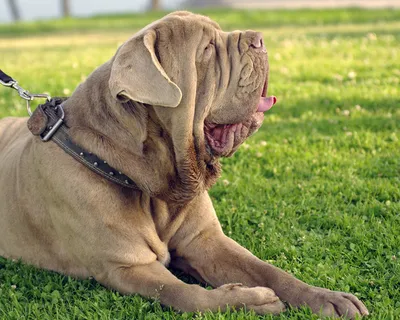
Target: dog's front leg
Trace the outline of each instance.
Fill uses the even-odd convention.
[[[175,309],[182,311],[212,311],[225,310],[229,306],[240,308],[245,306],[260,314],[273,313],[280,313],[285,307],[271,289],[261,287],[247,288],[239,284],[228,284],[212,290],[208,290],[198,285],[190,285],[183,282],[177,278],[163,265],[157,261],[147,265],[141,265],[129,267],[121,267],[113,269],[102,275],[95,277],[99,282],[124,294],[132,294],[137,293],[147,297],[158,299],[163,305],[171,306]]]
[[[264,286],[273,289],[280,299],[294,306],[308,305],[315,313],[327,316],[346,316],[353,319],[357,315],[367,315],[368,312],[364,304],[351,294],[333,291],[308,285],[282,270],[259,259],[231,239],[225,236],[220,227],[209,197],[205,194],[201,198],[193,201],[191,208],[192,214],[186,218],[185,222],[172,241],[175,257],[171,263],[215,287],[228,283],[241,283],[249,287]]]

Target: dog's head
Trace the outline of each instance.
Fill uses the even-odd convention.
[[[171,138],[174,150],[174,157],[177,163],[186,163],[196,157],[197,166],[201,166],[201,162],[208,164],[215,162],[218,157],[231,155],[245,139],[261,126],[264,112],[271,108],[275,102],[275,97],[266,97],[268,82],[268,58],[261,34],[253,31],[245,31],[223,32],[217,23],[206,17],[186,12],[175,12],[153,23],[142,30],[120,47],[113,60],[109,84],[112,95],[120,101],[133,100],[144,104],[153,110],[158,120]]]

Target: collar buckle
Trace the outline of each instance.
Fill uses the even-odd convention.
[[[50,130],[43,136],[41,134],[41,140],[45,142],[51,139],[51,138],[63,123],[65,115],[62,105],[57,105],[55,108],[55,115],[59,109],[61,112],[61,116],[56,122],[54,125],[49,127]]]

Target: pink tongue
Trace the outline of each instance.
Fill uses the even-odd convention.
[[[272,106],[276,103],[277,99],[275,96],[271,96],[269,97],[261,97],[259,102],[257,112],[263,112],[267,111],[272,108]]]

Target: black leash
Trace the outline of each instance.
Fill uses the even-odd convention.
[[[6,74],[0,69],[0,79],[1,83],[5,86],[8,86],[6,85],[13,82],[15,83],[16,81],[12,78]]]
[[[135,183],[127,176],[109,165],[107,161],[103,160],[94,154],[87,151],[78,145],[74,143],[68,133],[68,127],[64,121],[65,114],[62,104],[67,98],[52,98],[48,95],[44,94],[32,94],[28,91],[21,88],[15,80],[0,70],[0,84],[17,90],[19,95],[27,101],[27,110],[30,116],[28,123],[28,129],[35,135],[39,136],[43,142],[52,140],[62,149],[76,160],[84,165],[91,170],[110,181],[124,187],[140,190]],[[30,108],[30,101],[37,97],[47,99],[46,103],[39,105],[33,113]]]

